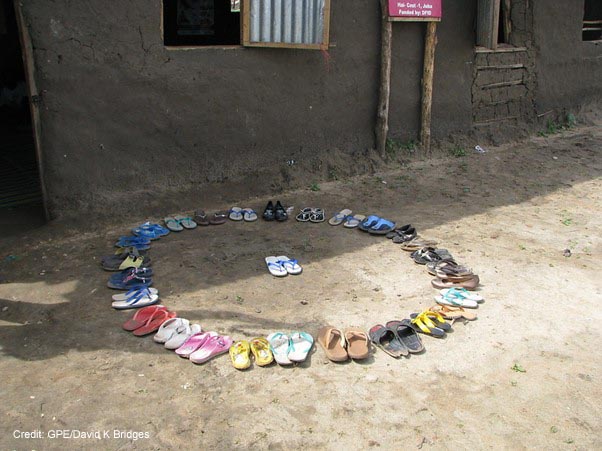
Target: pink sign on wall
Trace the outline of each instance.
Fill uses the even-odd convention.
[[[442,0],[423,0],[419,1],[415,0],[389,0],[389,16],[394,20],[413,20],[424,21],[426,20],[437,21],[441,20],[442,14]]]

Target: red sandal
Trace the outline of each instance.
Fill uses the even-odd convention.
[[[150,334],[156,332],[164,322],[168,320],[177,316],[176,312],[170,312],[166,310],[156,310],[144,325],[134,330],[133,333],[136,336],[142,336]]]
[[[127,331],[133,331],[143,326],[156,311],[162,310],[166,311],[168,309],[162,305],[154,305],[139,309],[133,316],[122,325],[122,328]]]

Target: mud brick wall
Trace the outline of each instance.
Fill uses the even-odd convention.
[[[535,117],[534,96],[536,85],[536,78],[534,66],[535,56],[533,49],[533,27],[532,12],[528,0],[513,0],[511,8],[511,24],[510,43],[500,46],[497,50],[477,49],[475,56],[472,92],[472,100],[473,124],[479,124],[515,120],[530,122]]]
[[[475,57],[475,77],[472,89],[473,123],[484,123],[516,119],[530,120],[534,114],[533,101],[533,95],[535,83],[529,52],[525,49],[505,52],[478,52]]]

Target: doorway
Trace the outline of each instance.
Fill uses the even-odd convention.
[[[24,65],[17,13],[12,0],[0,0],[0,227],[3,231],[12,230],[20,230],[41,225],[46,221],[46,212],[44,202],[31,113],[27,72]]]

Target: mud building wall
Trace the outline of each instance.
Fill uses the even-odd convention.
[[[583,0],[560,2],[549,0],[533,2],[534,32],[534,39],[537,56],[536,66],[537,72],[536,108],[539,115],[552,111],[573,110],[584,104],[599,104],[602,100],[602,41],[594,42],[582,42],[583,10]]]
[[[246,185],[249,196],[257,185],[266,185],[285,169],[287,159],[302,163],[332,157],[353,167],[374,144],[374,127],[378,85],[380,42],[380,13],[377,1],[353,0],[332,0],[331,27],[331,49],[326,56],[322,52],[282,49],[209,48],[189,50],[168,50],[161,41],[161,0],[103,1],[33,0],[23,3],[23,11],[33,43],[38,87],[41,97],[42,144],[51,212],[56,217],[86,211],[135,211],[160,192],[203,188],[207,184],[236,181]],[[439,32],[433,113],[434,137],[470,127],[470,97],[476,3],[472,0],[447,2]],[[391,136],[415,137],[418,132],[424,25],[418,24],[395,24],[392,87]]]

